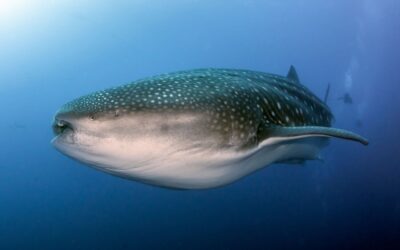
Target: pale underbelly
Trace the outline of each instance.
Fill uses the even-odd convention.
[[[117,176],[162,187],[184,189],[202,189],[213,188],[229,184],[262,168],[277,162],[293,159],[313,159],[318,156],[320,149],[326,144],[327,138],[317,137],[319,138],[303,138],[287,141],[267,143],[247,152],[214,152],[206,151],[193,154],[182,154],[170,155],[161,159],[148,162],[140,167],[124,168],[124,169],[116,167],[109,168],[95,167]]]

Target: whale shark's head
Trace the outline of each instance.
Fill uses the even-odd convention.
[[[78,106],[84,105],[85,100],[91,98],[88,96],[75,101],[72,107],[70,103],[63,106],[55,115],[52,127],[55,137],[52,141],[53,145],[60,151],[73,158],[92,165],[106,165],[105,159],[114,160],[109,156],[112,156],[119,146],[116,142],[124,140],[123,135],[122,123],[127,122],[124,117],[114,117],[110,114],[105,112],[100,112],[95,114],[90,112],[82,112],[77,109]],[[132,130],[130,134],[133,137],[135,130]],[[129,122],[133,122],[132,118]]]
[[[118,151],[118,141],[124,141],[123,131],[118,124],[122,125],[125,121],[124,117],[117,117],[105,112],[100,112],[94,113],[89,111],[85,112],[79,108],[85,105],[86,101],[92,98],[90,95],[76,100],[63,106],[55,115],[52,127],[55,136],[52,143],[59,151],[73,158],[88,164],[104,168],[108,166],[107,161],[111,161],[116,160],[112,157]],[[132,137],[135,130],[132,130]]]
[[[162,162],[172,155],[184,154],[184,152],[210,150],[221,145],[222,135],[209,130],[207,126],[207,112],[185,102],[185,97],[177,99],[180,94],[176,93],[177,97],[165,96],[169,89],[165,85],[163,90],[145,88],[144,84],[137,83],[97,92],[78,98],[62,106],[56,114],[52,125],[55,136],[51,143],[61,152],[75,159],[99,169],[116,175],[130,177],[140,175],[139,171],[144,171],[154,167],[155,162]],[[174,98],[175,104],[170,100]]]

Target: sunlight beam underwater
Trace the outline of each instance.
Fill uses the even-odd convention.
[[[302,163],[307,160],[317,159],[320,149],[327,145],[329,136],[357,141],[367,146],[368,142],[365,138],[351,132],[330,127],[333,117],[328,106],[300,83],[295,68],[291,66],[287,77],[248,70],[218,69],[200,69],[171,73],[143,79],[129,84],[96,92],[76,99],[62,106],[55,116],[53,127],[55,138],[51,141],[59,151],[71,157],[105,172],[118,176],[158,186],[183,189],[204,189],[226,185],[272,163]]]

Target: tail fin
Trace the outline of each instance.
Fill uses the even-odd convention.
[[[329,82],[325,93],[324,99],[324,103],[327,104],[327,102],[330,90],[330,84]]]

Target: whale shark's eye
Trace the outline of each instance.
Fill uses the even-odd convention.
[[[92,114],[90,116],[89,114],[89,118],[91,121],[95,120],[95,116],[96,115]]]

